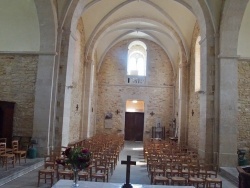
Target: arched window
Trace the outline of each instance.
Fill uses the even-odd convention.
[[[145,44],[143,42],[139,41],[135,41],[131,42],[128,48],[128,52],[127,71],[127,75],[136,76],[146,76],[146,66],[147,52],[147,48]]]
[[[199,43],[201,38],[202,37],[198,36],[196,41],[195,48],[195,92],[200,91],[201,86],[200,85],[201,81],[200,83],[201,78],[200,71],[201,73],[200,66],[200,45]]]

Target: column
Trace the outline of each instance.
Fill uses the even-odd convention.
[[[52,108],[51,104],[52,102],[53,82],[55,59],[54,55],[41,55],[40,54],[39,59],[36,84],[35,95],[34,113],[33,130],[33,134],[32,138],[37,140],[38,144],[34,146],[37,147],[38,155],[42,155],[47,152],[49,148],[49,144],[51,131],[51,127],[53,122],[53,118],[51,112],[52,112]]]
[[[219,107],[219,120],[220,124],[219,131],[219,166],[237,166],[237,138],[238,130],[237,126],[238,122],[237,120],[238,94],[238,70],[237,57],[220,57],[220,80]]]
[[[187,144],[187,118],[188,114],[187,110],[188,100],[188,92],[189,70],[189,64],[187,63],[182,63],[179,67],[180,86],[179,106],[179,112],[178,119],[179,117],[178,143],[181,144]]]

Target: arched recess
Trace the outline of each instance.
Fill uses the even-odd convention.
[[[241,25],[243,16],[249,0],[242,0],[240,4],[233,0],[229,0],[225,2],[223,13],[222,17],[220,35],[220,47],[219,64],[220,68],[219,89],[219,109],[220,113],[219,120],[220,124],[219,129],[219,162],[220,166],[237,166],[237,146],[238,142],[237,138],[238,132],[238,122],[237,118],[238,114],[238,60],[237,51],[238,45],[239,32]]]
[[[198,25],[199,25],[201,38],[200,44],[201,52],[201,74],[202,76],[201,81],[200,104],[200,110],[201,114],[199,125],[199,142],[198,151],[200,156],[211,162],[215,161],[216,156],[213,154],[217,152],[217,148],[213,147],[213,139],[216,139],[217,136],[215,132],[216,128],[216,124],[215,99],[214,101],[215,95],[213,89],[215,86],[215,74],[211,74],[211,72],[216,72],[215,67],[217,51],[216,33],[218,33],[214,28],[212,23],[212,19],[209,13],[209,8],[205,2],[206,1],[193,1],[175,0],[187,8],[196,16]],[[177,122],[179,123],[180,127],[179,135],[181,143],[187,143],[187,140],[184,139],[187,138],[187,121],[188,111],[185,109],[188,107],[187,100],[188,89],[187,91],[188,80],[187,77],[189,69],[188,66],[188,62],[181,62],[182,64],[179,69],[180,83],[179,82],[180,87],[179,94],[180,92],[178,103],[178,113]]]
[[[214,152],[208,149],[211,147],[211,138],[208,138],[208,135],[212,135],[212,131],[205,128],[213,126],[214,120],[214,114],[213,112],[214,108],[213,101],[214,97],[213,93],[212,88],[214,88],[214,79],[213,75],[209,75],[209,73],[214,71],[213,67],[215,62],[215,54],[209,54],[211,50],[215,49],[215,40],[214,38],[216,31],[214,31],[212,23],[206,3],[202,1],[193,1],[175,0],[189,9],[197,18],[199,25],[201,29],[201,55],[202,53],[201,60],[203,64],[202,67],[204,78],[201,84],[205,93],[201,98],[201,111],[204,115],[200,122],[200,143],[199,150],[202,155],[208,155],[210,159]],[[63,30],[62,37],[64,40],[63,48],[64,53],[60,55],[60,65],[67,66],[69,57],[68,50],[71,38],[74,38],[76,31],[77,23],[79,19],[86,7],[86,1],[82,0],[78,1],[72,1],[68,9],[67,14],[62,25]],[[179,106],[180,113],[179,120],[180,127],[184,129],[180,131],[180,136],[184,138],[186,133],[185,126],[186,128],[187,110],[187,105],[186,101],[187,91],[187,80],[185,75],[187,75],[188,67],[187,68],[188,63],[184,55],[181,53],[181,64],[180,69],[181,75],[181,89],[179,92],[182,94],[180,99]],[[60,100],[59,101],[63,107],[64,92],[60,92],[57,96]],[[63,116],[63,109],[56,113],[60,120]],[[59,78],[61,82],[60,84],[64,86],[65,82],[66,72],[64,72],[63,80]],[[86,59],[87,64],[93,63],[93,59],[89,55],[90,59]],[[58,129],[60,129],[61,121],[58,121]],[[91,65],[86,65],[90,67],[88,72],[92,72],[90,71]],[[90,104],[86,104],[88,110]],[[89,79],[91,76],[89,74]],[[61,44],[58,45],[62,46]]]
[[[55,90],[56,86],[55,83],[56,69],[55,71],[56,65],[55,61],[56,51],[57,29],[57,20],[55,8],[52,1],[45,1],[35,0],[36,9],[39,21],[40,33],[40,47],[37,76],[36,82],[35,95],[34,115],[33,128],[33,133],[32,137],[38,141],[38,146],[37,144],[38,151],[38,155],[41,155],[47,152],[52,145],[53,147],[54,129],[54,119],[55,115],[54,110],[55,98]],[[54,19],[47,19],[48,17]]]

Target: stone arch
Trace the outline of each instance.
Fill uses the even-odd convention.
[[[194,13],[198,20],[199,25],[201,29],[202,44],[201,49],[203,55],[202,60],[204,64],[204,70],[205,79],[202,84],[205,90],[208,94],[211,91],[210,86],[215,83],[208,83],[209,81],[208,77],[208,73],[213,68],[211,68],[214,63],[214,55],[208,56],[208,52],[215,47],[214,40],[214,33],[217,33],[213,29],[213,25],[212,25],[209,13],[207,6],[205,2],[195,1],[189,2],[187,3],[183,0],[176,0],[181,4],[187,7],[190,11]],[[78,21],[83,11],[86,6],[86,2],[83,0],[78,1],[73,1],[70,5],[68,9],[67,14],[62,24],[63,32],[57,35],[61,35],[60,39],[61,41],[63,37],[66,46],[63,50],[65,51],[64,55],[60,57],[60,63],[61,63],[67,66],[68,62],[68,59],[70,59],[68,51],[69,45],[76,32],[77,25],[77,21]],[[206,94],[203,98],[203,104],[201,104],[201,108],[202,108],[206,115],[204,117],[211,113],[213,106],[207,107],[207,104],[211,102]],[[180,123],[181,126],[186,126],[185,116],[187,115],[186,108],[187,104],[181,104],[179,109],[181,109],[183,114],[182,119]],[[207,131],[205,130],[201,136],[202,140],[200,148],[204,151],[208,141],[207,140],[206,135]],[[200,127],[207,127],[208,122],[211,119],[203,121],[201,118],[201,123]],[[188,64],[187,59],[182,55],[182,64]],[[185,84],[186,80],[183,76],[181,79],[183,83],[181,87],[186,87]],[[63,99],[64,97],[64,91],[56,97]],[[63,117],[62,112],[58,112],[57,115],[59,117]],[[65,85],[65,77],[60,84]],[[186,72],[186,66],[179,66],[182,67]],[[88,62],[92,62],[91,57],[88,61]],[[206,62],[213,62],[209,64]],[[65,102],[59,101],[63,104]],[[183,92],[182,90],[179,92]],[[60,124],[58,121],[58,125]],[[61,46],[61,44],[58,45]]]

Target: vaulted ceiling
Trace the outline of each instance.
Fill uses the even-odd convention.
[[[150,40],[158,44],[164,49],[172,63],[176,62],[183,56],[188,59],[193,31],[196,20],[195,16],[187,7],[180,3],[172,0],[156,0],[152,1],[148,0],[108,0],[94,1],[89,0],[85,5],[85,7],[82,13],[82,19],[84,24],[86,41],[86,55],[90,56],[96,53],[98,62],[101,64],[102,60],[109,49],[119,41],[127,39],[138,39],[142,38]]]

